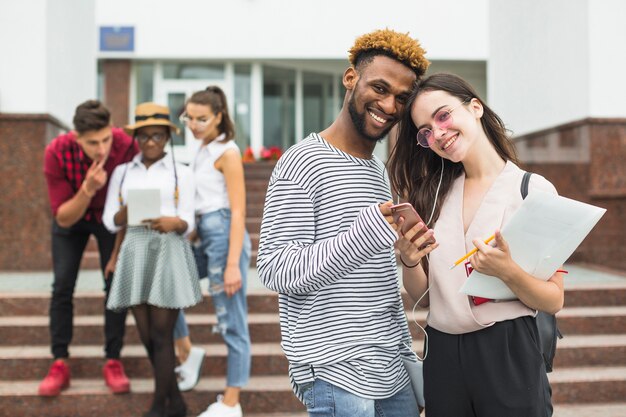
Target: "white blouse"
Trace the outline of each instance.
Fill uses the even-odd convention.
[[[176,172],[178,177],[179,199],[177,208],[174,201],[175,187],[174,163],[171,155],[167,154],[148,168],[142,163],[142,153],[134,157],[132,161],[118,166],[114,171],[110,179],[103,216],[103,222],[106,228],[113,233],[123,228],[114,224],[114,217],[120,208],[119,196],[120,185],[122,186],[121,195],[126,202],[129,189],[160,189],[161,201],[160,211],[162,216],[177,216],[186,221],[188,226],[185,234],[190,233],[195,227],[194,204],[194,197],[195,191],[193,175],[189,167],[176,163]]]
[[[203,145],[199,148],[195,158],[191,165],[193,171],[196,186],[195,203],[196,214],[201,215],[224,208],[230,208],[230,204],[229,200],[224,176],[220,171],[215,168],[215,162],[227,151],[234,148],[239,154],[240,150],[233,140],[223,141],[225,134],[222,134],[206,145]]]

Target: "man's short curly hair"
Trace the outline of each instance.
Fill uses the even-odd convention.
[[[353,46],[349,51],[349,61],[355,68],[363,62],[368,63],[377,55],[384,55],[397,60],[413,70],[418,79],[425,73],[430,63],[424,56],[426,52],[420,45],[418,41],[410,37],[407,33],[405,34],[386,29],[365,34],[357,38]]]

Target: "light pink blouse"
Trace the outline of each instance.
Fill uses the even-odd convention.
[[[457,334],[472,332],[492,325],[497,322],[529,315],[533,316],[537,313],[519,301],[488,302],[476,306],[467,295],[458,292],[467,277],[463,263],[450,271],[449,266],[475,247],[471,241],[476,238],[485,239],[506,224],[522,203],[520,187],[524,172],[512,162],[508,162],[485,196],[465,235],[464,235],[462,210],[465,174],[455,180],[443,204],[440,216],[434,228],[436,238],[440,246],[430,254],[429,291],[430,308],[427,320],[429,326],[446,333]],[[533,173],[529,186],[529,193],[536,189],[557,194],[554,186],[542,176]]]

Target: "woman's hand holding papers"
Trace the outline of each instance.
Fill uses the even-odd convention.
[[[512,290],[521,302],[531,308],[554,314],[562,308],[564,300],[562,274],[558,271],[546,281],[538,279],[524,271],[511,257],[509,247],[499,231],[495,231],[495,247],[489,246],[479,239],[472,241],[479,251],[470,258],[470,263],[475,270],[484,274],[499,278]]]

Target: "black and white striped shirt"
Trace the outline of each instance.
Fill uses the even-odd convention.
[[[265,286],[279,293],[279,307],[283,349],[289,361],[290,375],[295,393],[302,399],[297,386],[319,378],[359,396],[374,399],[389,398],[407,385],[409,380],[399,354],[409,354],[410,339],[400,295],[393,246],[397,236],[378,209],[378,204],[391,199],[389,183],[384,166],[376,156],[368,160],[356,158],[335,148],[317,134],[312,134],[303,141],[289,149],[278,162],[271,177],[265,202],[257,264],[260,277]]]

